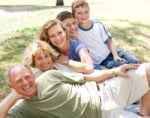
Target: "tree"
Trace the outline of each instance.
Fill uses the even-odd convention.
[[[64,1],[62,0],[57,0],[56,2],[56,6],[63,6],[64,5]]]

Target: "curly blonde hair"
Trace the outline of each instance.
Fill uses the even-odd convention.
[[[53,62],[59,55],[59,53],[52,48],[49,44],[43,41],[39,40],[36,40],[28,46],[25,50],[23,56],[23,63],[26,65],[33,67],[35,67],[35,65],[34,58],[37,52],[40,51],[45,51],[49,52],[52,57]]]
[[[60,52],[58,48],[59,47],[54,46],[51,42],[50,38],[48,34],[48,30],[52,28],[53,26],[60,25],[63,30],[66,34],[66,39],[69,40],[69,35],[62,23],[58,20],[56,19],[52,20],[50,20],[43,25],[40,31],[40,37],[39,35],[40,40],[44,41],[48,43],[50,44],[48,45],[50,45],[59,52]]]

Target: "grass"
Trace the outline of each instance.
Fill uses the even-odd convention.
[[[72,2],[69,0],[65,0],[65,7],[56,7],[54,0],[25,0],[1,0],[0,3],[0,43],[0,100],[4,98],[10,91],[4,80],[4,72],[9,66],[13,64],[20,63],[22,58],[22,54],[26,46],[32,42],[32,40],[37,39],[38,35],[38,31],[40,27],[43,23],[49,19],[53,19],[60,11],[66,10],[70,10],[69,6]],[[147,0],[125,0],[127,1],[119,0],[88,0],[90,4],[91,16],[92,19],[96,19],[102,22],[107,25],[112,35],[116,45],[121,48],[136,56],[143,62],[150,62],[150,45],[150,23],[149,25],[150,18],[150,14],[148,14],[150,2]]]

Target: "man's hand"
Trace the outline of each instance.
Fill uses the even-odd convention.
[[[11,94],[15,97],[17,98],[15,99],[32,99],[30,97],[20,94],[14,89],[12,89],[12,93]]]
[[[125,64],[121,66],[113,69],[117,76],[122,77],[124,77],[128,78],[129,77],[127,73],[126,72],[131,69],[137,69],[138,68],[140,64]]]

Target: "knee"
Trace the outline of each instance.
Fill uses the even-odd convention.
[[[126,61],[128,61],[128,63],[139,64],[140,64],[140,61],[138,59],[134,58]]]

